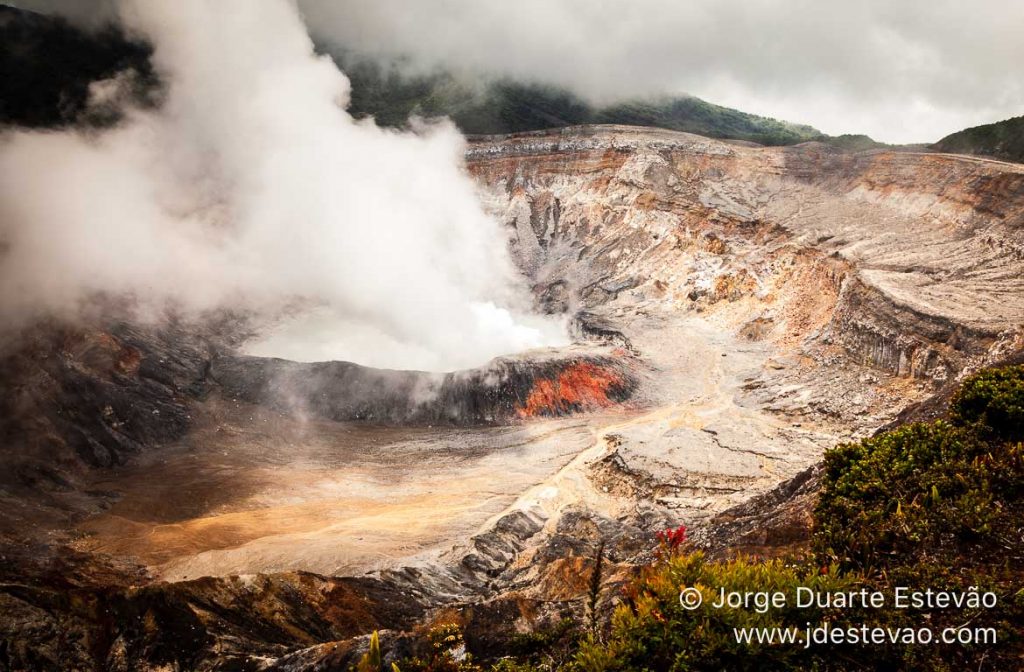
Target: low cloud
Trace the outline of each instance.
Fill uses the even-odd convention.
[[[932,142],[955,130],[1024,114],[1024,81],[1017,65],[1024,61],[1024,4],[1015,0],[867,0],[852,3],[827,0],[522,0],[515,2],[464,0],[425,2],[419,0],[296,0],[316,42],[387,60],[398,58],[413,69],[441,68],[473,77],[503,76],[564,86],[598,104],[636,95],[688,94],[745,111],[813,125],[830,134],[866,133],[886,142]],[[111,0],[23,0],[19,5],[62,13],[81,23],[93,26],[112,16]]]
[[[930,142],[961,128],[1024,114],[1024,84],[1017,67],[1024,59],[1024,3],[1007,0],[981,0],[969,3],[952,0],[870,0],[855,3],[814,0],[522,0],[518,2],[383,0],[298,0],[317,41],[340,44],[354,51],[386,58],[404,56],[414,66],[530,79],[565,86],[599,103],[635,95],[686,93],[746,111],[813,125],[830,134],[865,133],[889,142]]]

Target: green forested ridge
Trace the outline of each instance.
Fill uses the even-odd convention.
[[[937,142],[932,148],[942,152],[968,154],[986,156],[1009,161],[1024,162],[1024,115],[995,123],[969,128],[949,135]]]
[[[339,59],[352,84],[351,112],[357,117],[372,116],[382,125],[394,126],[407,123],[410,114],[428,117],[449,116],[463,132],[470,134],[503,134],[592,123],[649,126],[694,133],[710,137],[745,140],[767,145],[787,145],[813,140],[826,140],[826,136],[815,128],[754,115],[712,104],[694,97],[661,97],[644,100],[635,100],[604,106],[592,105],[567,90],[540,84],[495,80],[476,85],[463,83],[447,73],[407,76],[373,62]]]

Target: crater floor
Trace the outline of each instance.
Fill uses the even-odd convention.
[[[390,428],[317,420],[300,420],[245,404],[219,400],[204,407],[201,424],[181,445],[90,483],[91,488],[120,492],[120,498],[108,511],[85,520],[78,528],[87,535],[78,544],[84,550],[133,556],[150,566],[159,577],[172,580],[201,576],[304,570],[327,574],[357,574],[410,561],[415,556],[448,548],[454,538],[467,537],[510,503],[520,492],[555,472],[593,442],[593,420],[557,419],[515,427],[476,429]]]
[[[199,576],[306,570],[326,574],[355,575],[374,570],[435,562],[443,553],[466,542],[511,508],[541,511],[546,519],[565,506],[584,503],[600,514],[615,517],[649,506],[622,492],[637,478],[660,491],[650,503],[666,514],[698,521],[807,467],[835,437],[826,431],[792,425],[755,404],[737,404],[737,391],[762,369],[771,351],[761,344],[740,341],[696,317],[669,324],[646,325],[634,342],[653,369],[638,401],[612,411],[491,428],[393,428],[297,417],[221,397],[204,403],[195,429],[178,446],[144,457],[125,469],[104,473],[87,485],[88,489],[120,493],[111,508],[80,523],[78,549],[137,558],[161,578],[174,581]],[[607,466],[601,473],[592,473],[594,463]]]
[[[845,154],[811,144],[793,148],[756,148],[650,129],[594,127],[481,140],[469,147],[469,165],[493,214],[507,224],[513,252],[546,309],[581,313],[600,327],[581,337],[602,339],[642,364],[642,377],[628,404],[567,419],[527,420],[496,428],[388,428],[291,415],[234,399],[228,392],[198,407],[190,433],[174,447],[145,455],[127,468],[98,474],[87,487],[119,494],[111,508],[78,524],[78,548],[137,558],[164,579],[301,569],[345,575],[413,565],[443,572],[460,563],[503,517],[517,511],[532,522],[528,540],[510,540],[509,560],[553,534],[563,511],[583,508],[612,520],[693,526],[807,468],[832,444],[871,431],[1000,344],[1020,337],[1013,326],[1024,305],[1015,289],[1021,280],[1020,210],[1024,172],[1015,166],[948,156],[876,152]]]

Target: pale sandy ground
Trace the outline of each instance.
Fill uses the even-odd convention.
[[[80,528],[90,535],[81,544],[93,550],[136,556],[168,580],[199,576],[303,569],[332,574],[346,574],[394,564],[397,559],[427,550],[473,531],[482,521],[507,505],[524,489],[558,469],[593,442],[593,432],[584,420],[541,421],[520,427],[482,430],[385,429],[318,422],[302,424],[244,406],[228,412],[224,422],[198,432],[186,447],[116,474],[116,479],[95,483],[95,487],[123,492],[123,498],[107,512],[86,521]],[[230,426],[250,422],[243,430]]]

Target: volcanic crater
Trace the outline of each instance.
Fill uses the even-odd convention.
[[[323,644],[381,627],[403,628],[428,610],[455,604],[499,605],[510,621],[527,625],[573,608],[581,593],[565,583],[569,565],[604,544],[614,577],[644,557],[652,531],[685,523],[708,548],[785,546],[802,540],[790,521],[720,538],[723,524],[794,499],[827,446],[870,434],[965,374],[1024,348],[1024,166],[962,156],[904,151],[844,152],[815,143],[773,149],[654,129],[590,126],[471,140],[466,159],[489,212],[505,225],[512,252],[542,311],[572,316],[574,345],[501,357],[478,369],[443,374],[375,369],[344,362],[302,363],[238,354],[251,325],[239,318],[149,326],[103,317],[90,326],[39,325],[3,360],[4,512],[0,526],[8,559],[37,586],[1,592],[6,605],[23,615],[7,628],[71,628],[84,635],[72,654],[87,659],[103,628],[95,613],[50,606],[56,571],[78,592],[99,584],[126,587],[119,609],[147,607],[160,626],[122,644],[139,657],[190,624],[206,633],[196,651],[241,659],[319,660]],[[240,634],[231,622],[238,611],[275,613],[272,634]],[[326,594],[368,605],[358,618],[339,618]],[[380,605],[398,598],[407,608],[389,611]]]

